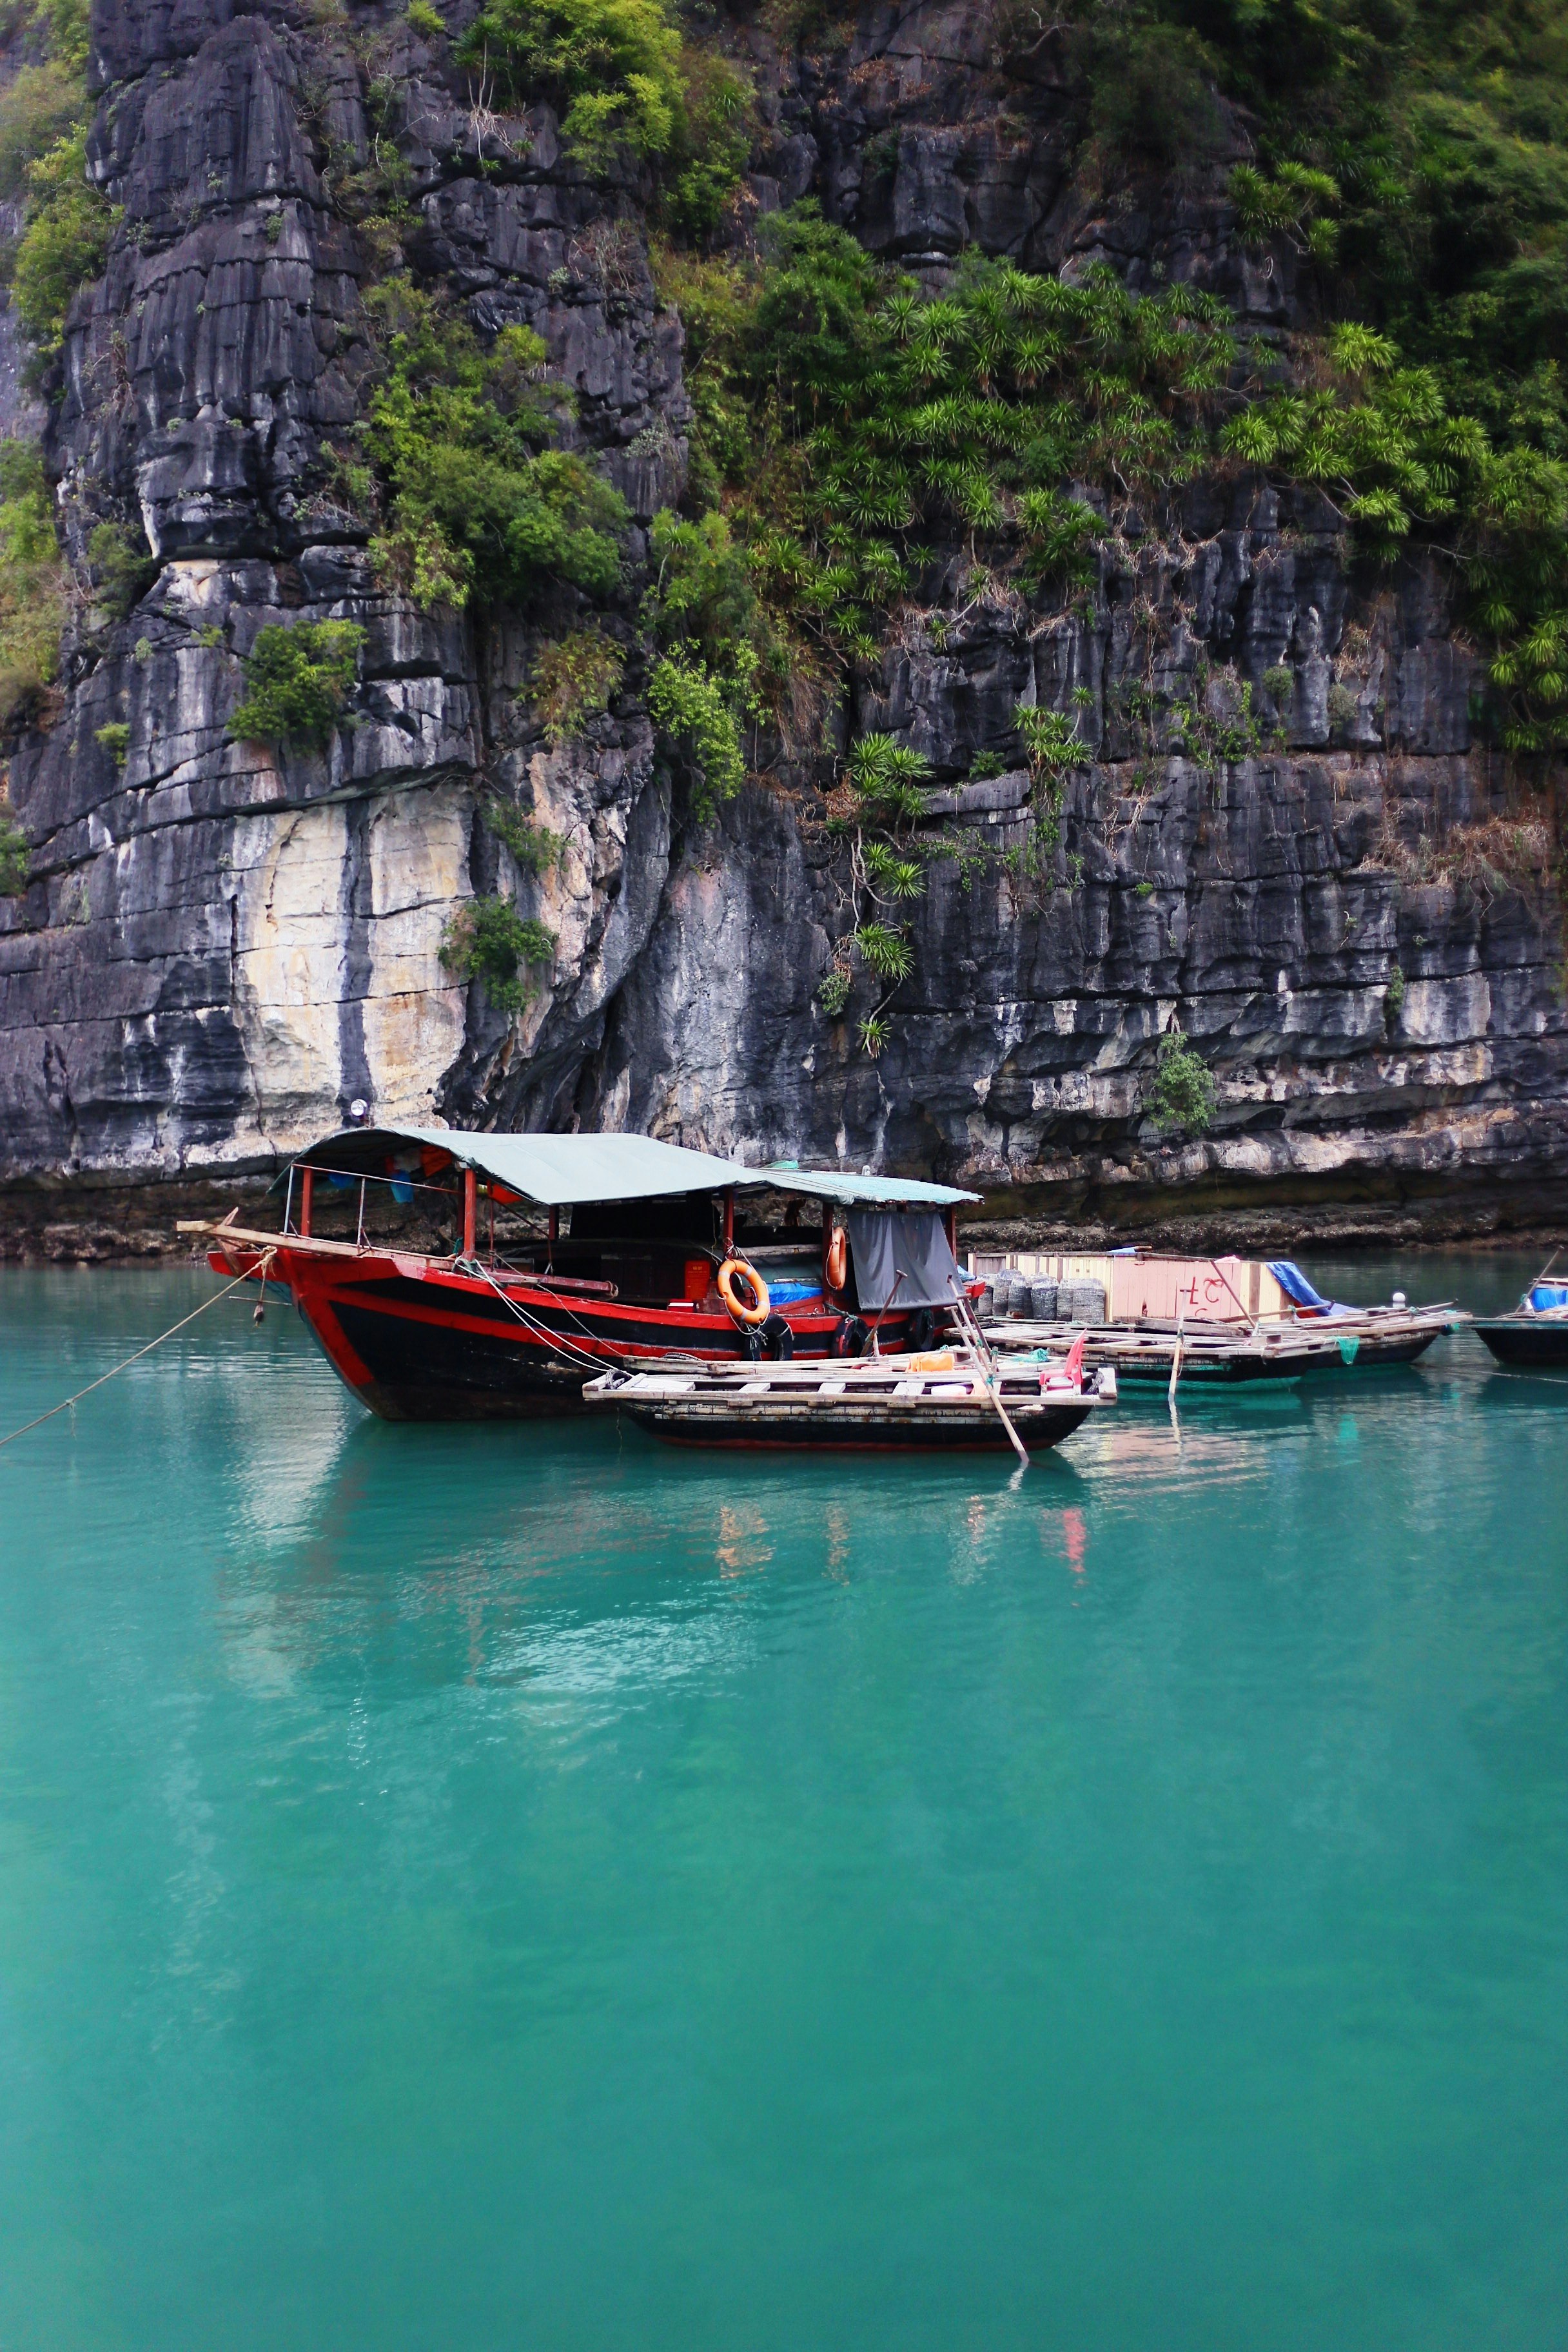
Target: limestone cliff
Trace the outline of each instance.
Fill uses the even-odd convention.
[[[1543,848],[1470,729],[1475,668],[1430,558],[1389,579],[1355,572],[1336,509],[1234,468],[1124,522],[1070,604],[974,575],[961,549],[941,550],[879,659],[857,674],[839,735],[885,728],[928,755],[942,789],[931,814],[1001,848],[1025,837],[1026,774],[967,782],[976,753],[1012,748],[1017,703],[1076,709],[1095,757],[1068,790],[1058,868],[1041,884],[995,858],[939,864],[914,920],[920,955],[877,1058],[815,995],[844,921],[842,862],[823,820],[833,761],[770,758],[712,824],[695,824],[647,718],[634,644],[645,529],[683,488],[688,421],[679,318],[654,291],[637,180],[593,180],[570,160],[548,107],[496,128],[469,81],[395,11],[100,0],[90,172],[121,210],[105,276],[76,299],[51,399],[47,445],[70,553],[105,516],[140,519],[157,572],[128,619],[76,629],[56,709],[16,747],[10,797],[34,848],[31,887],[0,904],[0,1170],[35,1225],[106,1187],[263,1172],[363,1098],[380,1115],[503,1125],[626,1126],[750,1156],[834,1156],[984,1183],[1015,1213],[1106,1220],[1361,1217],[1366,1230],[1470,1226],[1548,1216],[1568,1164],[1568,1049],[1558,915]],[[480,334],[528,324],[576,397],[570,434],[632,508],[620,620],[635,656],[609,711],[578,740],[550,748],[523,692],[551,614],[429,614],[382,585],[329,447],[360,409],[372,357],[363,297],[384,263],[342,196],[383,138],[413,174],[412,267],[460,298]],[[826,54],[731,28],[759,89],[751,213],[813,194],[874,252],[937,279],[968,244],[1066,274],[1107,258],[1136,287],[1195,278],[1265,334],[1301,311],[1292,250],[1249,256],[1234,234],[1222,163],[1192,179],[1096,189],[1074,176],[1051,41],[1004,71],[987,10],[876,6]],[[367,633],[351,717],[325,752],[267,750],[225,732],[258,629],[280,615],[356,620]],[[499,884],[557,936],[553,973],[515,1018],[452,980],[438,953],[454,906]],[[1151,760],[1130,690],[1200,703],[1218,667],[1279,719],[1268,742]],[[1175,1013],[1219,1079],[1218,1116],[1201,1141],[1163,1142],[1146,1112],[1152,1043]],[[518,867],[479,813],[498,792],[567,845],[543,877]],[[128,725],[122,761],[98,731]]]

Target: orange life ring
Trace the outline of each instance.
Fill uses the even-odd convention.
[[[837,1291],[843,1291],[847,1276],[847,1245],[846,1234],[841,1227],[835,1227],[828,1245],[825,1261],[825,1280],[828,1288]]]
[[[771,1311],[770,1295],[763,1277],[740,1257],[729,1257],[720,1267],[716,1284],[727,1310],[737,1322],[754,1328],[765,1321]],[[752,1303],[748,1305],[739,1294],[742,1286],[752,1294]]]

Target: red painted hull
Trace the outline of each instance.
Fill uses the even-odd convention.
[[[732,1363],[747,1357],[746,1339],[724,1311],[633,1304],[552,1290],[524,1278],[502,1277],[505,1298],[486,1280],[393,1253],[324,1257],[283,1244],[277,1251],[268,1276],[287,1283],[299,1310],[338,1374],[365,1406],[384,1418],[401,1421],[532,1418],[581,1411],[583,1382],[628,1360],[674,1355]],[[807,1301],[780,1308],[799,1355],[828,1355],[844,1319],[837,1310]],[[258,1253],[237,1244],[211,1254],[215,1271],[254,1271]],[[882,1324],[885,1345],[903,1344],[910,1318],[889,1316]]]

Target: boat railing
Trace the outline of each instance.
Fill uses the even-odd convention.
[[[428,1192],[451,1201],[458,1196],[455,1184],[435,1184],[404,1174],[385,1175],[370,1171],[335,1169],[315,1162],[294,1162],[289,1165],[282,1234],[309,1239],[303,1229],[293,1224],[294,1180],[297,1173],[307,1173],[313,1179],[318,1175],[351,1185],[357,1180],[359,1186],[356,1247],[363,1248],[367,1185],[374,1181],[399,1192]]]

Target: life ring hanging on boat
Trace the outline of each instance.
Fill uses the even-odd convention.
[[[762,1276],[742,1259],[734,1256],[726,1259],[718,1270],[717,1286],[728,1312],[742,1327],[755,1328],[766,1321],[771,1312],[771,1300],[767,1286]]]
[[[846,1233],[842,1227],[835,1227],[826,1250],[824,1270],[826,1285],[830,1290],[842,1291],[847,1279],[847,1244]]]

